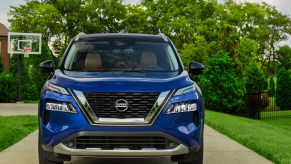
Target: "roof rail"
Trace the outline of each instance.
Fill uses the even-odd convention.
[[[74,41],[78,41],[81,36],[87,34],[83,32],[81,32],[75,37]]]
[[[161,35],[165,42],[168,42],[169,40],[165,34],[161,32],[160,28],[159,30],[159,34],[157,35]]]

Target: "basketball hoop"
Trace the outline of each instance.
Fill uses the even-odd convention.
[[[26,56],[26,58],[29,57],[29,51],[30,53],[32,49],[28,47],[28,48],[25,47],[20,50],[23,52],[25,58]]]

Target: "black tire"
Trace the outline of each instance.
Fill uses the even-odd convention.
[[[48,156],[49,156],[47,152],[44,151],[40,143],[40,135],[39,133],[38,147],[39,163],[40,164],[62,164],[65,162],[53,161],[49,160]]]
[[[201,146],[198,152],[197,153],[197,159],[193,161],[189,162],[179,162],[179,164],[203,164],[203,156],[204,152],[203,154],[204,144],[204,140],[203,142],[204,138],[203,140],[204,137],[203,136]]]

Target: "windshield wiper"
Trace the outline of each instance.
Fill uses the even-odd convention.
[[[148,71],[136,69],[133,69],[129,70],[113,70],[111,71],[121,72],[125,73],[130,72],[143,73],[148,72]]]

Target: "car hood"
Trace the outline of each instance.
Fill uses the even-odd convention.
[[[86,92],[160,92],[167,91],[184,87],[193,84],[193,81],[189,77],[187,71],[177,72],[155,72],[150,73],[130,72],[86,72],[66,71],[56,70],[54,76],[50,80],[51,83],[70,89],[75,90]]]

